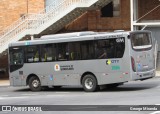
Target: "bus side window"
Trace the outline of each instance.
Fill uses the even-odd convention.
[[[57,46],[57,51],[58,53],[57,52],[58,61],[64,61],[68,60],[69,56],[68,45],[68,43],[61,43],[57,44],[58,48]]]
[[[81,59],[80,54],[80,42],[72,42],[70,43],[69,44],[69,51],[70,55],[69,53],[69,59],[72,60],[80,60]]]
[[[98,59],[107,59],[109,55],[109,51],[111,50],[108,50],[108,46],[109,46],[108,42],[110,41],[106,40],[97,40],[99,41],[95,41],[95,46],[94,44],[95,48],[95,58]]]
[[[125,48],[125,42],[118,42],[118,44],[117,42],[115,47],[116,49],[116,53],[115,58],[122,58],[124,54]]]
[[[41,48],[41,61],[44,62],[48,61],[52,61],[53,59],[54,58],[52,52],[53,54],[53,45],[51,44],[44,44],[46,45],[42,45]]]
[[[37,50],[34,56],[34,62],[38,62],[39,60],[39,51]]]
[[[33,62],[39,62],[39,50],[38,46],[29,46],[27,47],[26,48],[26,62],[30,62],[28,63]]]
[[[82,42],[81,43],[81,50],[82,54],[81,52],[82,58],[83,60],[94,59],[94,51],[95,53],[94,46],[94,42],[92,41],[84,41]]]

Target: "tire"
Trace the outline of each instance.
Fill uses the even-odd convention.
[[[88,74],[84,76],[82,80],[82,85],[85,91],[88,92],[93,92],[97,90],[98,88],[97,81],[95,77],[91,74]]]
[[[30,78],[29,81],[29,86],[32,91],[40,91],[42,89],[41,84],[41,83],[38,77],[34,76]]]

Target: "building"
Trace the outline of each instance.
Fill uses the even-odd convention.
[[[1,33],[10,26],[14,24],[18,20],[24,16],[28,13],[37,13],[44,9],[45,5],[44,4],[44,0],[1,0],[0,5],[0,33]],[[8,68],[7,69],[8,60],[7,55],[2,55],[4,56],[0,57],[0,79],[2,75],[3,76],[7,76],[9,75],[7,74],[4,75],[4,72],[2,71],[6,71]]]
[[[44,0],[1,0],[0,5],[0,31],[2,31],[7,27],[11,25],[15,22],[20,18],[29,13],[37,13],[44,9],[45,5],[44,4]]]
[[[67,32],[82,31],[103,31],[126,30],[139,30],[143,29],[152,31],[159,44],[160,44],[160,37],[159,39],[160,33],[160,1],[158,0],[1,0],[0,7],[0,41],[3,39],[10,39],[4,44],[1,43],[0,47],[2,47],[0,51],[1,55],[0,60],[0,69],[7,68],[7,56],[4,52],[7,47],[7,44],[13,39],[17,40],[31,38],[35,37],[39,37],[45,34],[51,34]],[[8,27],[8,29],[4,28]]]

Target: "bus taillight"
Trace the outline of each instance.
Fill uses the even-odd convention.
[[[135,61],[133,57],[131,56],[132,69],[135,73],[136,72],[135,63]]]

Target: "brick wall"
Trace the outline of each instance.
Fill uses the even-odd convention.
[[[6,27],[10,25],[14,22],[19,19],[22,14],[26,14],[27,12],[30,13],[36,13],[42,10],[43,8],[44,10],[44,0],[2,0],[0,2],[0,31],[1,31]],[[26,2],[28,1],[28,3]]]
[[[112,31],[120,29],[120,30],[124,29],[122,30],[130,30],[130,1],[128,0],[121,0],[121,5],[120,7],[121,11],[121,15],[118,17],[101,17],[101,13],[100,9],[98,10],[89,11],[85,14],[82,16],[81,16],[73,22],[68,25],[65,27],[65,31],[81,31],[85,30],[98,31]]]
[[[44,0],[4,0],[0,0],[0,32],[5,28],[10,25],[14,22],[18,20],[21,16],[22,14],[26,14],[27,12],[30,13],[35,13],[39,12],[44,9]],[[7,56],[4,56],[0,58],[0,68],[7,68],[8,70],[8,60]],[[0,78],[4,77],[8,77],[8,76],[7,72],[5,75],[0,74]],[[28,5],[27,6],[27,1],[28,1]]]
[[[139,6],[138,5],[139,9],[139,17],[143,16],[144,15],[150,11],[157,6],[160,5],[160,1],[158,0],[138,0],[139,4],[138,2]],[[144,20],[160,20],[160,7],[158,7],[158,8],[154,10],[154,11],[150,13],[146,16],[143,18],[141,19]]]
[[[70,32],[77,31],[83,31],[88,30],[88,14],[86,11],[86,13],[82,15],[69,24],[65,26],[67,27],[64,28],[64,32],[68,31],[66,32],[68,32],[72,31]]]

